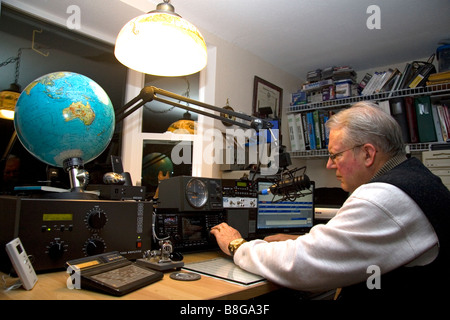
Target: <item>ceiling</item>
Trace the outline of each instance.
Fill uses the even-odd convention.
[[[258,56],[277,67],[303,80],[308,71],[331,66],[351,65],[356,71],[385,66],[430,56],[437,49],[439,40],[450,39],[450,0],[263,0],[171,0],[176,12],[202,30],[215,35]],[[63,24],[74,11],[68,11],[69,6],[75,5],[80,9],[81,31],[113,43],[116,35],[124,24],[135,16],[155,9],[162,0],[2,0],[4,2]],[[367,21],[379,22],[380,29],[368,29]],[[372,11],[367,12],[371,4],[379,7],[379,17]]]

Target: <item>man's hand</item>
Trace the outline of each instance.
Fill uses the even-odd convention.
[[[235,239],[242,238],[241,234],[235,229],[230,226],[226,223],[222,223],[218,225],[211,228],[211,234],[215,236],[217,242],[221,250],[228,255],[231,255],[230,250],[229,252],[228,246],[231,241]]]

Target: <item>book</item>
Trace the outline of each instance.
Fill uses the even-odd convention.
[[[410,142],[413,143],[419,143],[418,129],[417,124],[417,120],[413,97],[405,97],[404,100],[407,120],[409,132]]]
[[[450,71],[445,71],[443,72],[431,74],[430,75],[428,78],[428,81],[431,82],[441,83],[442,81],[446,81],[450,80]]]
[[[429,63],[425,63],[419,67],[412,77],[408,85],[409,88],[414,88],[424,86],[427,80],[429,75],[436,72],[436,70],[433,64]]]
[[[320,112],[319,110],[319,115],[321,130],[321,142],[323,150],[328,148],[329,135],[329,131],[326,127],[326,125],[325,125],[328,120],[330,116],[330,112],[328,111],[321,110]]]
[[[298,151],[299,149],[299,143],[298,138],[299,134],[295,122],[295,115],[293,114],[288,114],[287,117],[288,126],[290,142],[291,147],[291,151]]]
[[[321,137],[321,128],[319,118],[319,110],[315,110],[311,113],[313,113],[314,129],[315,133],[315,138],[316,148],[314,149],[320,149],[322,148]]]
[[[316,140],[314,123],[313,112],[307,112],[306,114],[307,132],[308,132],[310,149],[313,150],[317,149],[316,148]]]
[[[394,81],[391,88],[389,88],[390,92],[388,97],[390,98],[395,91],[397,90],[398,84],[399,83],[402,76],[403,75],[399,72],[395,77]]]
[[[306,150],[306,146],[305,142],[303,125],[302,120],[302,115],[298,113],[297,112],[294,116],[295,121],[294,121],[297,128],[298,140],[298,149],[299,151],[303,151]]]
[[[372,77],[372,75],[368,73],[365,74],[365,75],[358,85],[357,90],[357,91],[360,96],[363,90],[366,86]]]
[[[438,112],[438,107],[436,104],[432,104],[432,112],[436,134],[437,142],[444,142],[444,136],[442,130],[441,123],[440,125],[440,120]]]
[[[379,91],[382,92],[387,92],[393,90],[393,88],[396,82],[397,82],[400,75],[400,71],[396,68],[394,69],[393,69],[390,75],[386,80],[383,86],[381,87]]]
[[[432,142],[436,141],[436,132],[434,127],[434,123],[431,104],[430,97],[428,96],[417,96],[414,100],[417,121],[419,140],[420,143],[428,142]]]
[[[444,104],[438,104],[437,107],[438,115],[441,128],[442,136],[443,136],[443,140],[446,141],[450,138],[449,136],[450,132],[450,122],[448,121],[446,121],[446,109],[448,113],[448,107]]]
[[[373,93],[375,86],[381,76],[381,73],[379,72],[375,72],[370,80],[365,87],[362,92],[362,95],[369,95]]]
[[[406,113],[404,102],[403,98],[395,98],[390,100],[390,109],[392,117],[400,124],[403,141],[404,143],[408,143],[410,140],[409,131]]]
[[[297,105],[306,104],[307,102],[307,97],[306,92],[299,90],[300,91],[291,94],[291,104],[292,106]]]
[[[387,71],[384,71],[382,76],[376,86],[374,90],[374,93],[379,93],[388,81],[390,80],[392,75],[394,74],[394,70],[389,68]]]
[[[412,67],[411,63],[407,63],[403,72],[401,80],[398,86],[397,90],[404,89],[406,88],[406,84],[409,83],[409,79],[411,78],[412,72]]]
[[[305,150],[309,150],[311,149],[310,145],[309,136],[308,125],[307,118],[307,114],[305,113],[301,113],[302,126],[303,130],[303,135],[305,146]]]

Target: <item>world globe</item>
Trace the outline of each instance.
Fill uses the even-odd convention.
[[[147,155],[143,158],[143,164],[142,175],[143,183],[154,187],[158,186],[158,173],[161,171],[164,176],[169,172],[170,177],[173,173],[174,167],[173,169],[173,164],[170,158],[164,154],[158,152],[154,152]]]
[[[83,163],[87,163],[100,155],[108,146],[114,132],[115,120],[114,108],[106,92],[93,80],[83,75],[71,72],[53,72],[40,77],[29,84],[20,95],[15,108],[14,124],[18,139],[31,154],[43,162],[52,166],[63,167],[66,160],[74,158],[81,158]]]

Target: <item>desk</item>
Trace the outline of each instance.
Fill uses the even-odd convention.
[[[27,291],[22,288],[5,292],[3,288],[0,292],[0,300],[110,300],[114,299],[127,300],[206,300],[215,299],[219,300],[236,299],[249,299],[279,289],[280,287],[272,283],[265,281],[249,286],[245,286],[202,275],[201,279],[196,281],[178,281],[170,278],[171,270],[164,272],[164,278],[159,281],[121,297],[116,297],[104,294],[81,289],[79,290],[75,289],[71,290],[66,287],[66,281],[69,275],[64,271],[49,273],[38,274],[38,281],[32,290]],[[183,262],[187,263],[201,261],[225,256],[223,253],[214,251],[201,253],[185,254]],[[17,279],[7,278],[7,285],[8,287],[14,283]]]

